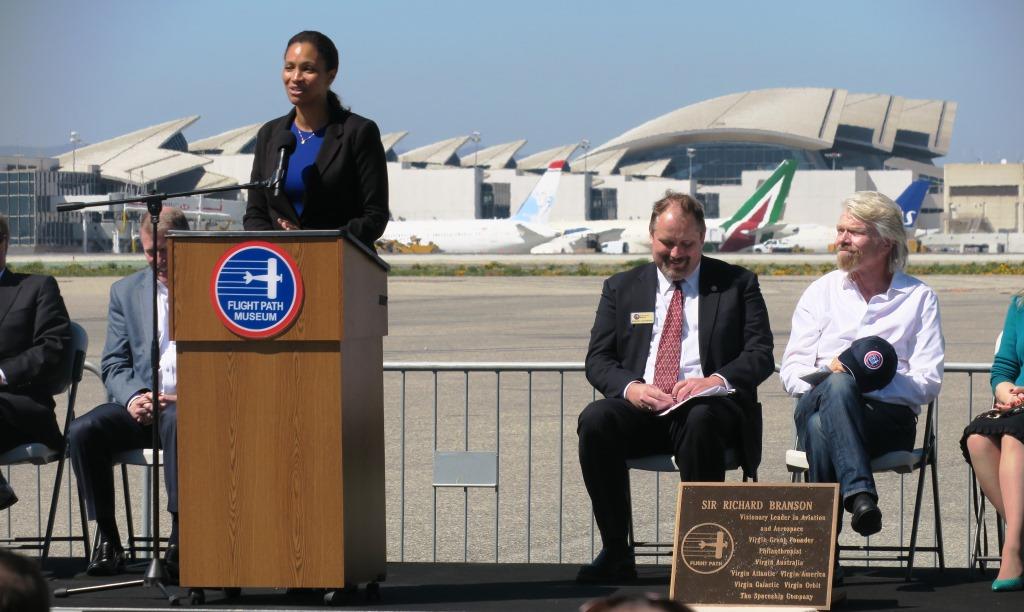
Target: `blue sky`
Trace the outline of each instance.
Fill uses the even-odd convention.
[[[524,154],[589,138],[595,146],[640,123],[690,103],[730,93],[769,87],[841,87],[853,92],[882,92],[908,97],[956,100],[959,106],[950,154],[939,162],[1024,160],[1024,0],[1008,0],[699,2],[392,1],[356,2],[306,0],[298,3],[228,0],[126,1],[0,0],[0,73],[6,78],[0,116],[0,145],[48,147],[65,143],[72,128],[87,142],[96,142],[156,123],[197,113],[203,118],[185,133],[192,140],[278,116],[289,109],[278,75],[286,39],[301,29],[319,29],[333,38],[341,53],[341,71],[334,87],[353,110],[377,120],[383,131],[409,130],[400,150],[479,130],[483,146],[526,137]]]

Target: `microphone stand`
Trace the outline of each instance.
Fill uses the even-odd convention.
[[[149,493],[151,497],[151,550],[152,558],[143,579],[76,588],[59,588],[53,591],[54,598],[64,598],[72,595],[141,586],[148,588],[158,588],[171,605],[176,605],[181,597],[169,593],[164,582],[166,571],[160,555],[159,466],[160,432],[159,428],[161,409],[159,395],[160,359],[158,306],[157,253],[153,255],[150,267],[151,276],[152,340],[150,349],[151,365],[151,393],[153,397],[153,413],[151,446],[153,460],[149,467],[151,475],[151,485]],[[124,199],[86,203],[82,202],[63,204],[56,207],[59,213],[115,204],[144,203],[151,218],[151,234],[156,249],[158,223],[164,202],[171,198],[257,188],[271,189],[278,186],[273,179],[245,184],[168,194],[152,192],[148,194]]]

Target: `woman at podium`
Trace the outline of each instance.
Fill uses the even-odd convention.
[[[386,158],[377,124],[345,108],[330,87],[338,73],[339,59],[337,48],[327,36],[317,31],[303,31],[290,38],[285,51],[282,79],[286,95],[293,107],[289,113],[264,124],[258,132],[251,178],[253,182],[271,180],[284,157],[286,170],[284,179],[277,187],[251,190],[243,222],[247,230],[343,229],[372,249],[374,241],[381,236],[389,218]]]

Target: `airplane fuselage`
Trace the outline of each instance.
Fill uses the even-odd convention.
[[[556,234],[548,228],[507,219],[475,220],[437,220],[389,222],[382,239],[406,244],[435,244],[441,252],[458,254],[487,253],[503,254],[528,253],[532,247],[548,240]]]

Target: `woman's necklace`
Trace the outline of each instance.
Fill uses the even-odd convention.
[[[301,146],[305,144],[315,136],[316,131],[305,132],[296,126],[296,130],[298,134]]]

